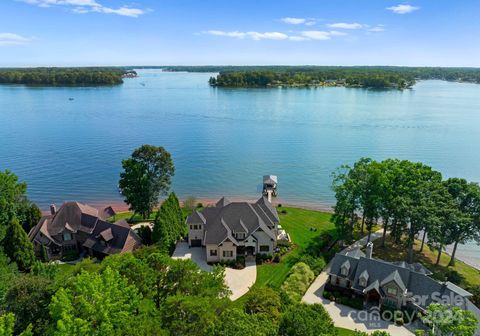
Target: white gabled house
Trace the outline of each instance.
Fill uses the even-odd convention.
[[[262,254],[271,255],[276,247],[279,219],[277,211],[264,196],[254,203],[242,202],[231,202],[224,197],[216,203],[215,207],[208,207],[200,211],[195,211],[187,218],[188,234],[188,242],[190,247],[206,247],[206,262],[213,262],[234,260],[239,256]]]

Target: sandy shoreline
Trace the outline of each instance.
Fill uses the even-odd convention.
[[[480,270],[480,258],[478,258],[480,247],[468,244],[466,245],[459,245],[457,249],[456,258],[474,268]],[[294,207],[317,211],[332,213],[334,209],[330,205],[313,202],[295,202],[279,199],[274,199],[272,203],[275,206],[281,204],[286,207]],[[90,205],[99,208],[110,206],[117,212],[124,212],[129,210],[128,205],[123,202],[116,201],[112,202],[104,201],[96,201],[94,202],[86,202]],[[220,198],[196,198],[196,203],[201,203],[205,206],[214,205]],[[240,202],[244,201],[249,202],[254,202],[259,198],[232,197],[228,197],[229,200],[236,202]],[[452,251],[452,246],[448,246],[445,252],[450,255]],[[44,213],[48,213],[48,210],[45,210]],[[179,201],[183,202],[184,198]]]

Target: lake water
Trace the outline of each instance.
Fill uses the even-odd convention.
[[[208,87],[207,80],[213,74],[197,73],[163,73],[158,70],[138,70],[140,78],[126,79],[122,86],[98,88],[29,88],[21,86],[0,86],[0,169],[10,169],[29,185],[28,195],[42,207],[72,199],[92,203],[121,203],[117,187],[122,162],[135,148],[145,143],[164,146],[173,155],[176,171],[173,188],[182,198],[192,194],[198,198],[214,199],[223,195],[244,198],[258,197],[262,174],[274,174],[279,176],[279,201],[320,206],[333,204],[330,173],[339,165],[353,162],[363,156],[381,160],[390,157],[424,162],[442,172],[445,177],[457,176],[480,182],[480,85],[429,81],[420,82],[410,91],[383,91],[342,88],[290,89],[225,89]]]

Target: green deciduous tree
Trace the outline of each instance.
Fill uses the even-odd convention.
[[[129,284],[126,278],[110,268],[106,268],[102,273],[95,273],[83,272],[76,276],[66,288],[60,288],[52,298],[49,309],[53,324],[52,329],[54,335],[107,335],[120,334],[132,316],[136,315],[141,298],[136,287]]]
[[[480,243],[480,186],[475,183],[468,183],[465,179],[455,178],[451,178],[444,182],[449,192],[453,198],[460,213],[456,221],[452,222],[449,228],[449,232],[454,244],[449,266],[453,266],[455,262],[455,255],[457,250],[458,244],[463,244],[470,240],[475,240]]]
[[[171,296],[161,305],[162,317],[162,323],[171,335],[188,335],[209,336],[214,334],[216,326],[218,322],[218,317],[217,313],[225,303],[218,299],[213,298],[190,296]]]
[[[239,309],[234,308],[224,310],[220,315],[219,319],[215,326],[215,336],[222,336],[226,335],[231,336],[273,336],[277,335],[277,329],[278,327],[276,322],[266,318],[261,314],[250,315]]]
[[[10,259],[0,250],[0,307],[4,304],[5,297],[8,290],[15,279],[18,275],[18,271],[17,267],[15,263],[11,263]]]
[[[135,150],[130,158],[123,160],[122,165],[124,170],[120,175],[119,186],[126,203],[129,204],[131,211],[142,214],[144,218],[147,218],[159,201],[159,197],[166,194],[170,187],[171,181],[175,171],[171,155],[163,147],[159,147],[148,145],[144,145]]]
[[[290,307],[281,317],[279,328],[279,336],[334,336],[338,334],[334,326],[333,322],[328,314],[325,310],[322,305],[318,304],[309,305],[303,304],[297,304]]]
[[[474,314],[470,311],[464,310],[458,307],[454,307],[440,304],[430,304],[423,319],[425,323],[431,326],[434,335],[443,336],[474,336],[477,328],[477,320]]]
[[[49,321],[48,306],[50,302],[51,298],[54,293],[54,287],[51,280],[40,276],[26,275],[22,275],[16,279],[7,293],[5,303],[8,311],[14,313],[16,317],[15,332],[18,333],[28,328],[31,324],[36,335],[45,335]]]
[[[13,336],[14,327],[15,323],[15,315],[12,313],[8,313],[6,314],[0,315],[0,336]]]
[[[260,314],[267,317],[272,320],[276,320],[280,316],[281,310],[281,301],[278,292],[271,288],[267,287],[261,288],[255,287],[248,292],[245,305],[245,309],[246,313],[253,315],[254,314]]]

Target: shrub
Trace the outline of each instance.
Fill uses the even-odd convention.
[[[282,207],[282,204],[278,204],[277,207],[280,208]]]
[[[304,254],[298,260],[298,262],[302,262],[308,265],[312,271],[313,271],[316,276],[321,273],[321,272],[324,268],[326,265],[326,263],[323,257],[315,257],[310,255]]]
[[[454,270],[450,270],[446,275],[446,276],[448,280],[449,281],[457,285],[458,285],[462,282],[463,278],[458,272]]]
[[[256,261],[258,264],[262,264],[262,263],[271,259],[272,257],[271,255],[263,254],[260,253],[256,254]]]
[[[335,297],[334,297],[333,293],[329,292],[331,291],[325,290],[323,292],[323,297],[328,300],[333,301],[335,301]]]
[[[273,262],[278,263],[281,261],[281,257],[280,254],[276,253],[273,258]]]
[[[299,262],[293,266],[288,277],[282,286],[282,288],[292,300],[299,302],[313,280],[314,280],[315,276],[313,272],[308,265],[302,262]]]
[[[281,215],[282,214],[286,215],[287,213],[287,209],[286,211],[285,209],[281,211]]]
[[[79,258],[79,255],[77,251],[76,250],[73,250],[69,251],[64,251],[63,254],[62,260],[65,261],[73,261]]]
[[[199,202],[198,204],[197,202],[196,208],[199,209],[204,207],[203,203]]]

